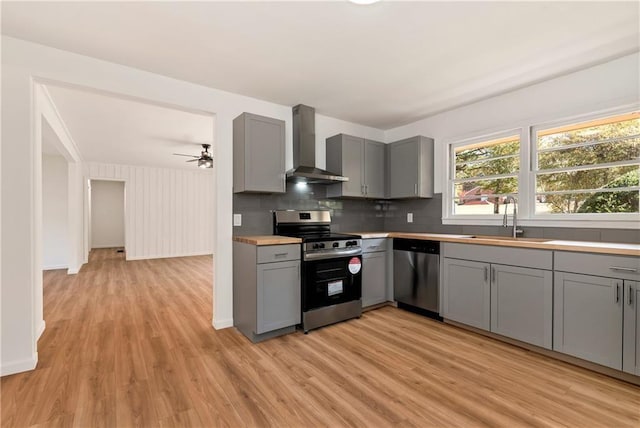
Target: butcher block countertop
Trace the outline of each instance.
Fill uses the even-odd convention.
[[[411,239],[432,240],[446,242],[513,247],[527,248],[549,250],[583,252],[622,255],[640,257],[640,244],[575,241],[559,240],[535,238],[515,238],[500,236],[464,235],[448,234],[413,233],[407,232],[349,232],[360,236],[364,239],[373,238],[404,238]]]
[[[234,236],[233,239],[235,241],[258,246],[273,245],[299,244],[303,241],[299,238],[271,235],[262,235],[260,236]]]
[[[574,241],[533,238],[514,238],[502,236],[465,235],[455,234],[412,233],[407,232],[347,232],[359,236],[364,239],[379,238],[400,238],[430,240],[445,242],[527,248],[547,250],[582,252],[622,255],[640,257],[640,244]],[[303,241],[299,238],[270,235],[262,235],[258,236],[234,236],[234,241],[241,242],[257,246],[272,245],[299,244]]]

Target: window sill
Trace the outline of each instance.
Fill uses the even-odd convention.
[[[552,218],[518,219],[518,225],[525,227],[551,227],[574,228],[593,228],[616,229],[631,229],[636,230],[640,229],[640,218],[620,220],[612,220],[588,218],[573,218],[567,219],[566,216],[563,220]],[[443,218],[441,222],[445,225],[463,225],[486,226],[503,226],[502,215],[498,218],[477,217],[469,218]],[[512,224],[511,216],[509,216],[509,224]]]

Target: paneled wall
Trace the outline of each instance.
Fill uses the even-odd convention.
[[[86,166],[85,177],[91,179],[104,179],[123,180],[125,184],[125,246],[128,260],[209,254],[213,253],[213,202],[215,197],[212,172],[198,169],[186,170],[90,163]]]

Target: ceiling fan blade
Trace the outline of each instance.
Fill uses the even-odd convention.
[[[191,155],[183,154],[173,153],[173,155],[180,156],[190,157],[195,158],[200,158],[200,156]]]
[[[188,160],[185,162],[193,162],[198,161],[201,159],[199,158],[195,159]]]

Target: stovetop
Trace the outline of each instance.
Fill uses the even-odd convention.
[[[291,233],[283,234],[285,233],[280,233],[280,235],[301,238],[305,242],[317,242],[334,241],[354,239],[360,239],[360,236],[356,235],[336,233],[327,232],[329,233],[303,233],[299,234]]]

